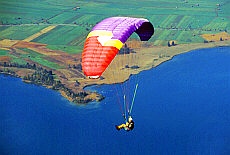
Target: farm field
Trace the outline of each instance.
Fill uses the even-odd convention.
[[[206,0],[201,1],[177,0],[167,1],[169,0],[145,0],[141,1],[137,0],[126,1],[114,0],[113,1],[107,0],[82,0],[78,1],[72,0],[22,0],[18,1],[12,0],[0,1],[0,61],[2,65],[5,62],[9,63],[26,64],[28,63],[42,66],[48,70],[52,70],[55,75],[55,77],[75,92],[80,91],[85,85],[92,84],[83,78],[84,76],[81,71],[79,66],[81,62],[81,54],[84,44],[85,39],[93,26],[105,18],[113,16],[125,16],[146,18],[155,26],[155,33],[151,39],[146,43],[140,43],[137,48],[134,44],[140,39],[134,33],[130,38],[127,43],[130,47],[137,51],[141,49],[147,51],[160,48],[165,49],[169,52],[168,42],[174,41],[179,48],[179,44],[183,47],[190,44],[193,50],[192,44],[201,46],[206,42],[219,42],[221,38],[224,41],[230,41],[229,30],[230,32],[230,4],[229,0],[214,1]],[[81,88],[73,88],[76,81],[82,82]],[[175,50],[175,52],[167,55],[167,60],[177,53],[182,53]],[[163,54],[158,51],[153,53],[153,57],[158,57]],[[152,60],[149,60],[150,63],[144,65],[152,66]],[[157,64],[166,60],[166,58],[162,58]],[[123,80],[127,79],[129,75],[125,75]],[[150,67],[142,66],[142,70]],[[103,83],[103,80],[96,82]]]
[[[150,41],[155,45],[161,44],[159,45],[167,45],[167,40],[177,40],[178,43],[184,43],[203,42],[202,38],[200,37],[200,33],[216,33],[224,31],[229,31],[230,27],[229,12],[230,3],[226,0],[221,1],[211,1],[205,0],[201,2],[199,1],[192,1],[176,0],[170,1],[162,0],[158,1],[154,0],[135,1],[121,2],[117,0],[112,1],[74,1],[70,0],[66,1],[56,1],[52,0],[46,1],[38,1],[34,0],[29,2],[25,0],[24,1],[16,2],[12,0],[0,2],[1,6],[0,15],[1,13],[0,25],[6,25],[0,28],[1,39],[23,39],[33,34],[50,25],[56,25],[57,27],[45,34],[31,41],[43,43],[50,45],[76,46],[83,47],[84,40],[88,33],[94,25],[106,17],[117,16],[122,16],[141,17],[149,19],[154,25],[157,31],[169,31],[165,33],[157,33]],[[183,35],[185,33],[190,35]]]

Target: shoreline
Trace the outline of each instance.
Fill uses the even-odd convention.
[[[66,89],[56,89],[62,96],[71,102],[78,104],[86,104],[95,101],[99,102],[105,98],[105,97],[98,93],[90,91],[86,91],[85,88],[94,85],[110,84],[119,83],[123,83],[129,79],[133,75],[138,74],[142,71],[148,70],[158,66],[165,62],[170,61],[175,56],[195,50],[207,48],[211,48],[225,46],[230,46],[230,40],[223,41],[204,43],[182,44],[174,46],[169,47],[165,46],[154,46],[146,48],[145,47],[139,48],[135,48],[135,53],[129,53],[124,59],[124,55],[117,55],[114,60],[106,70],[103,74],[101,79],[89,79],[81,77],[69,80],[69,76],[67,79],[63,80],[61,76],[59,76],[59,79]],[[29,83],[36,84],[31,81],[29,82],[24,80],[23,77],[24,76],[32,73],[31,69],[21,69],[13,67],[12,68],[0,66],[0,74],[5,74],[16,77],[21,78],[23,82]],[[132,59],[133,60],[129,62],[128,66],[132,66],[137,65],[138,67],[132,70],[131,67],[125,67],[127,64],[126,59]],[[44,84],[38,84],[48,89],[52,89],[52,86],[48,86]],[[4,71],[4,69],[13,71],[13,73]],[[80,83],[77,87],[75,81],[77,80]],[[54,71],[55,76],[60,74],[55,74],[56,72]],[[118,76],[112,76],[114,75],[120,75]],[[80,72],[82,70],[77,70]]]

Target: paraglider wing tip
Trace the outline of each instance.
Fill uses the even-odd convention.
[[[96,76],[88,76],[89,79],[97,79],[101,76],[98,75]]]
[[[151,38],[154,33],[154,28],[152,24],[153,23],[148,22],[144,22],[135,32],[139,35],[141,41],[147,41]]]

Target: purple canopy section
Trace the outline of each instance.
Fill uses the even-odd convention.
[[[123,43],[125,43],[128,38],[130,37],[133,32],[136,32],[139,36],[141,41],[147,41],[150,39],[154,32],[154,28],[152,24],[146,19],[142,18],[122,17],[111,17],[103,20],[95,26],[92,30],[92,31],[97,30],[102,30],[111,31],[113,34],[113,38],[111,39],[118,39]]]

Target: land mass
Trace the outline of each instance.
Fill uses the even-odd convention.
[[[230,46],[230,41],[229,36],[226,32],[224,40],[221,41],[216,39],[211,35],[206,37],[207,42],[203,43],[181,44],[177,45],[176,43],[171,46],[152,46],[145,42],[141,42],[134,40],[129,40],[125,46],[133,51],[125,54],[118,54],[103,74],[101,78],[97,79],[87,79],[82,72],[81,65],[81,53],[77,54],[69,54],[62,51],[48,49],[46,44],[35,43],[28,40],[9,40],[5,39],[0,41],[0,48],[9,51],[10,55],[16,56],[28,62],[24,65],[20,65],[11,61],[12,58],[8,56],[0,56],[0,73],[7,74],[22,78],[24,82],[42,85],[50,89],[53,89],[58,91],[67,99],[72,102],[79,104],[85,104],[94,101],[100,101],[105,98],[96,92],[85,91],[84,88],[91,85],[106,84],[121,83],[129,79],[130,75],[137,74],[142,71],[150,69],[159,65],[162,63],[171,59],[176,55],[197,49],[206,48],[210,48],[220,46]],[[40,63],[33,61],[31,51],[45,55],[43,59],[57,64],[61,67],[55,69],[50,67],[44,66]]]

